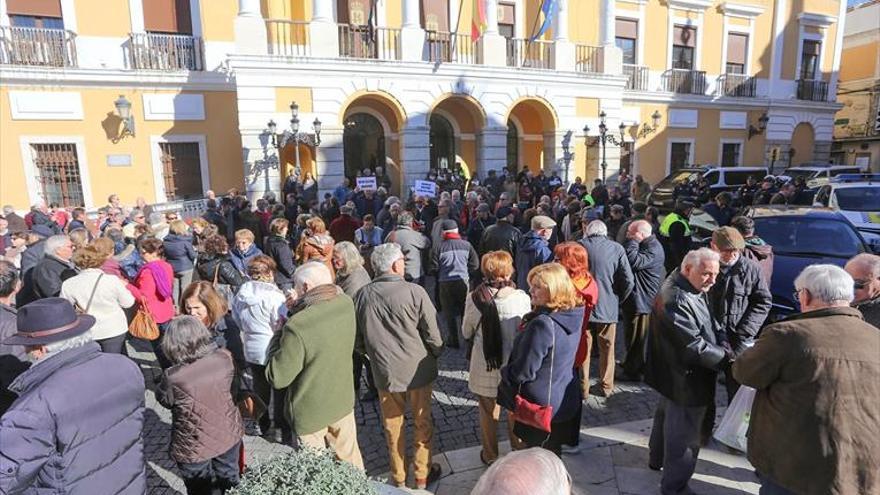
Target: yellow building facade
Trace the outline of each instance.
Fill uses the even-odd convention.
[[[386,167],[392,176],[395,192],[404,194],[433,168],[462,166],[481,176],[489,170],[559,170],[564,179],[613,177],[624,167],[654,183],[678,167],[703,164],[783,166],[829,159],[836,102],[845,1],[825,0],[559,0],[545,31],[540,0],[479,0],[485,12],[477,38],[471,37],[475,2],[444,0],[141,0],[102,2],[95,0],[0,0],[0,202],[20,207],[40,201],[97,208],[113,192],[129,203],[140,197],[154,203],[200,197],[206,190],[244,189],[253,197],[279,190],[286,175],[312,173],[326,192],[364,168]]]

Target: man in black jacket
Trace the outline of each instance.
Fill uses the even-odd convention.
[[[513,225],[515,214],[512,208],[506,206],[502,206],[497,209],[496,214],[497,222],[493,225],[486,228],[482,235],[478,251],[481,256],[488,252],[498,250],[503,250],[508,252],[515,259],[517,246],[522,235],[521,231]]]
[[[73,253],[72,241],[65,235],[55,235],[48,238],[45,243],[45,255],[32,270],[28,271],[24,278],[24,287],[16,303],[21,306],[36,300],[51,297],[58,297],[63,281],[75,275],[78,271],[71,260]]]
[[[646,382],[663,396],[656,409],[649,444],[649,467],[657,471],[662,467],[661,490],[662,495],[676,495],[689,492],[688,483],[694,471],[701,445],[708,439],[707,418],[714,406],[714,394],[717,371],[730,368],[732,353],[717,343],[714,324],[706,296],[714,283],[719,271],[719,254],[707,248],[701,248],[687,254],[680,267],[665,280],[654,303],[648,337],[646,368]]]
[[[645,341],[648,331],[652,304],[666,275],[664,252],[662,246],[653,234],[651,224],[644,220],[636,220],[630,224],[627,230],[624,247],[633,275],[635,282],[632,294],[624,303],[623,308],[627,349],[626,357],[622,364],[622,372],[617,378],[624,381],[640,381],[644,366]]]
[[[743,256],[745,242],[741,234],[734,227],[721,227],[712,234],[711,248],[720,255],[720,272],[715,284],[709,293],[710,305],[713,314],[718,321],[718,339],[731,349],[736,357],[752,345],[771,308],[772,296],[757,264]],[[740,386],[726,371],[725,380],[729,401]]]

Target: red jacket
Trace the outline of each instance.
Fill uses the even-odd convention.
[[[341,215],[331,222],[329,229],[330,236],[337,242],[347,241],[350,242],[354,242],[355,238],[355,231],[361,227],[361,221],[349,215]]]
[[[589,335],[589,322],[592,311],[598,300],[598,285],[592,277],[579,277],[574,280],[575,288],[578,293],[584,301],[585,308],[584,317],[581,330],[581,337],[575,358],[575,367],[578,368],[586,361],[586,349],[587,335]]]
[[[147,309],[153,317],[157,324],[168,322],[174,317],[175,313],[173,302],[173,296],[163,297],[159,292],[151,271],[145,267],[138,272],[133,284],[128,287],[138,301],[145,301]],[[167,276],[167,281],[170,287],[174,278],[172,266],[164,260],[157,260],[150,263],[158,263],[162,270]]]

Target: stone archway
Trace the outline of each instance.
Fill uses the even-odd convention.
[[[551,169],[555,163],[556,136],[557,120],[554,111],[545,101],[535,98],[524,98],[514,103],[509,110],[507,120],[509,129],[511,125],[517,126],[517,149],[516,153],[518,157],[517,170],[525,168],[534,171]],[[508,140],[508,148],[514,144],[513,140]],[[513,151],[509,150],[507,155],[511,155]]]
[[[380,92],[361,92],[353,97],[342,112],[344,173],[350,180],[354,178],[358,169],[368,168],[374,171],[377,166],[383,166],[391,179],[392,187],[388,194],[399,195],[403,177],[400,132],[405,124],[406,118],[400,105],[388,95]]]
[[[446,154],[447,161],[452,160],[448,165],[452,169],[456,163],[467,168],[472,176],[478,170],[479,137],[486,122],[485,112],[479,102],[467,95],[454,94],[442,98],[433,106],[429,114],[431,158],[430,168],[438,168],[440,164],[439,160],[443,157],[440,150],[447,150],[451,146],[452,152]],[[447,135],[451,129],[453,135],[451,141]]]

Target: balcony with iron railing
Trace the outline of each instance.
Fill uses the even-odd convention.
[[[579,72],[588,73],[601,73],[603,69],[602,64],[602,51],[601,47],[588,45],[578,44],[575,47],[575,70]]]
[[[0,64],[11,65],[58,67],[77,67],[77,61],[75,40],[76,34],[69,30],[10,26],[1,26],[0,31]]]
[[[546,69],[553,69],[552,50],[553,43],[549,41],[544,41],[540,40],[532,41],[526,39],[514,38],[510,38],[506,40],[507,42],[507,66],[521,68]]]
[[[197,71],[204,70],[204,50],[202,38],[188,35],[151,33],[131,33],[129,39],[129,48],[131,68],[138,69],[168,71],[180,71],[184,70]]]
[[[453,33],[438,31],[426,31],[426,41],[425,45],[427,52],[427,60],[433,63],[455,63],[477,65],[482,64],[481,55],[481,48],[479,40],[475,42],[470,35]]]
[[[663,87],[664,91],[682,94],[704,95],[706,91],[706,72],[689,69],[669,69],[663,73],[662,77]]]
[[[339,46],[339,56],[343,58],[391,60],[401,60],[401,29],[356,25],[338,24]]]
[[[756,78],[745,74],[727,73],[719,76],[716,88],[716,93],[718,96],[739,97],[756,97]]]
[[[627,77],[627,82],[624,90],[637,91],[645,91],[648,89],[649,69],[647,66],[636,65],[632,64],[622,64],[622,73]]]
[[[268,48],[269,54],[273,55],[299,57],[309,56],[310,52],[308,22],[304,21],[297,21],[282,19],[270,19],[266,21],[266,25],[268,40]]]
[[[800,79],[796,81],[796,96],[799,100],[822,101],[826,101],[828,97],[828,83],[822,80],[808,79]]]

